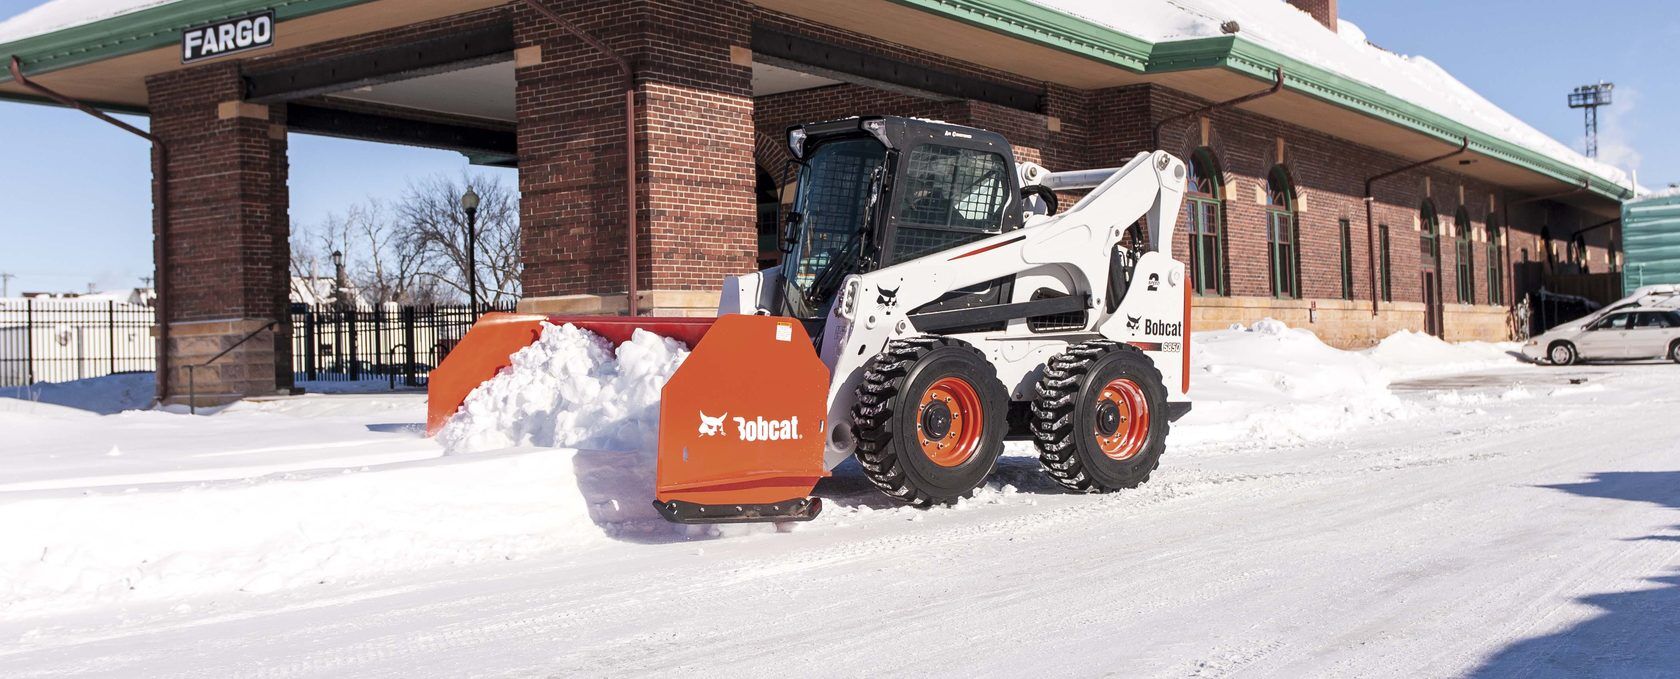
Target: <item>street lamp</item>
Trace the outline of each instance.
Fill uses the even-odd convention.
[[[465,213],[467,221],[467,269],[469,304],[475,321],[477,316],[476,248],[476,216],[480,203],[480,197],[469,184],[466,192],[461,198],[461,205]]]
[[[343,253],[335,249],[330,255],[330,257],[335,269],[333,301],[336,307],[343,308],[345,303],[344,297],[346,284],[345,279],[345,273],[343,265]]]

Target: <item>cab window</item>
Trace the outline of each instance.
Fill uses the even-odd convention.
[[[892,241],[891,263],[901,262],[1000,233],[1009,184],[1008,165],[1003,156],[990,152],[932,144],[922,144],[911,150],[905,165],[905,178],[896,201],[896,232]]]

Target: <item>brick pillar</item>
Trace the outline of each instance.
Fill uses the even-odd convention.
[[[739,0],[637,0],[630,2],[569,2],[562,15],[630,61],[635,72],[638,148],[638,285],[644,313],[712,313],[723,275],[753,271],[756,251],[749,8]],[[625,306],[624,128],[622,83],[614,63],[529,8],[515,7],[518,128],[520,167],[524,310],[621,313]]]
[[[236,63],[225,63],[170,72],[147,79],[152,131],[164,141],[170,154],[163,178],[169,203],[164,219],[169,239],[167,281],[170,373],[164,377],[171,402],[185,402],[188,391],[187,365],[201,364],[273,320],[281,325],[258,334],[206,368],[196,369],[196,389],[200,403],[220,403],[251,395],[272,394],[291,385],[288,298],[289,262],[286,176],[287,166],[283,111],[240,101],[243,89]]]
[[[1338,32],[1338,0],[1287,0],[1291,5],[1309,14],[1317,21],[1333,32]]]

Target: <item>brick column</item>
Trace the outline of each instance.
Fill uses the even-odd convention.
[[[245,396],[269,394],[291,386],[288,298],[289,263],[286,174],[286,142],[282,110],[240,101],[243,89],[236,63],[225,63],[170,72],[147,79],[152,131],[164,141],[170,154],[164,176],[153,179],[164,182],[170,204],[164,218],[169,239],[167,279],[170,374],[164,376],[170,402],[185,402],[188,390],[187,365],[200,364],[272,321],[281,325],[261,332],[208,367],[196,370],[196,389],[200,403],[223,403]]]
[[[741,0],[636,0],[568,3],[562,15],[630,61],[636,74],[638,158],[638,284],[643,312],[672,314],[712,312],[723,275],[752,271],[756,249],[749,9]],[[525,6],[515,8],[518,128],[525,298],[521,308],[538,311],[623,313],[626,282],[622,81],[613,62]]]

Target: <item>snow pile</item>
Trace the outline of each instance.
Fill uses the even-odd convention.
[[[1376,346],[1361,352],[1381,365],[1384,374],[1392,380],[1408,379],[1426,376],[1521,365],[1520,346],[1512,342],[1493,343],[1477,341],[1449,343],[1429,334],[1403,330],[1384,339]]]
[[[157,6],[167,4],[177,0],[52,0],[0,23],[0,45],[68,28],[87,24]]]
[[[638,329],[614,352],[608,341],[570,324],[559,326],[545,324],[540,340],[512,355],[510,367],[469,394],[461,409],[436,436],[446,451],[455,454],[524,446],[557,447],[652,452],[657,442],[658,406],[662,387],[689,353],[682,343]]]
[[[148,408],[152,405],[155,393],[155,377],[153,373],[125,373],[59,383],[41,383],[30,386],[0,388],[0,411],[8,411],[20,408],[21,404],[6,402],[11,400],[50,404],[103,415]]]
[[[1340,21],[1338,33],[1327,30],[1307,14],[1279,0],[1149,0],[1129,2],[1082,0],[1031,0],[1037,4],[1081,17],[1123,33],[1158,43],[1222,36],[1221,23],[1234,19],[1241,26],[1237,37],[1373,87],[1424,109],[1435,111],[1453,120],[1631,188],[1633,184],[1626,172],[1581,154],[1541,132],[1491,102],[1424,57],[1395,54],[1365,41],[1363,31],[1349,21]]]
[[[1360,425],[1397,416],[1403,405],[1388,389],[1389,379],[1375,361],[1358,353],[1343,351],[1324,344],[1311,331],[1289,327],[1269,317],[1247,327],[1237,326],[1232,330],[1197,333],[1192,342],[1191,397],[1194,403],[1192,412],[1173,431],[1173,445],[1237,442],[1261,446],[1285,444],[1320,438]]]

